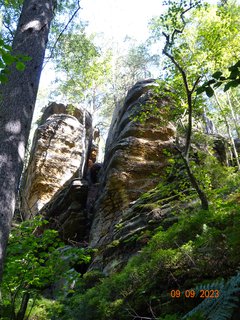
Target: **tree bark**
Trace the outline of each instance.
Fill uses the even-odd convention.
[[[227,130],[231,146],[232,146],[234,157],[235,155],[235,159],[237,166],[239,172],[240,170],[240,165],[238,152],[237,152],[235,144],[231,131],[231,127],[228,120],[226,115],[225,114],[222,106],[218,98],[216,91],[214,91],[214,96],[217,103],[217,105],[218,105],[223,117]],[[230,107],[231,109],[231,106]]]
[[[24,320],[24,319],[26,312],[29,300],[30,300],[30,294],[27,292],[26,291],[23,295],[20,308],[17,314],[17,315],[16,319],[19,320]]]
[[[200,200],[201,201],[201,205],[203,210],[208,210],[209,208],[208,200],[206,195],[204,191],[200,188],[199,184],[192,171],[190,166],[188,158],[184,158],[186,157],[182,155],[182,158],[184,162],[185,166],[186,167],[189,179],[193,187],[197,192]]]
[[[185,147],[183,152],[177,147],[176,149],[179,151],[184,163],[190,181],[193,187],[197,191],[201,204],[203,210],[208,210],[209,206],[207,197],[205,193],[201,188],[191,169],[189,161],[189,155],[191,146],[192,134],[193,110],[193,105],[192,96],[199,82],[200,78],[199,76],[193,84],[191,90],[190,90],[186,72],[177,61],[172,54],[168,52],[169,47],[173,44],[175,30],[171,37],[171,43],[170,40],[170,36],[163,32],[164,37],[165,35],[166,41],[165,46],[163,50],[163,54],[167,56],[172,62],[181,74],[184,86],[187,99],[188,113],[188,123],[185,142]],[[183,15],[182,18],[183,20]]]
[[[23,4],[22,10],[13,42],[12,49],[12,55],[20,54],[32,57],[30,61],[26,62],[26,67],[24,71],[18,71],[13,64],[10,68],[10,72],[8,82],[0,86],[0,186],[0,281],[1,281],[3,269],[3,264],[10,227],[15,208],[15,201],[22,171],[25,151],[28,140],[30,129],[40,78],[50,26],[53,15],[55,0],[25,0]]]

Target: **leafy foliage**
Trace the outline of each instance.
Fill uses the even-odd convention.
[[[198,205],[194,204],[193,194],[186,194],[170,203],[175,210],[174,219],[163,220],[160,226],[148,235],[150,239],[147,246],[142,249],[139,254],[131,259],[123,270],[108,277],[104,277],[100,272],[96,271],[85,274],[83,278],[78,280],[78,284],[72,297],[62,300],[62,308],[55,312],[56,319],[77,319],[81,317],[87,320],[127,319],[136,316],[153,318],[152,311],[157,319],[181,319],[187,311],[195,309],[196,302],[188,300],[187,303],[183,298],[171,300],[170,291],[178,286],[183,290],[192,287],[206,278],[215,279],[223,276],[227,277],[234,273],[239,263],[239,257],[234,254],[239,246],[238,235],[240,228],[239,220],[240,206],[235,200],[239,193],[239,177],[231,171],[224,173],[225,168],[221,167],[225,177],[219,184],[215,181],[217,188],[211,191],[212,206],[208,212],[199,209]],[[165,191],[167,196],[169,190],[174,190],[173,185],[160,185],[140,199],[139,211],[143,204],[155,203],[157,207],[162,206],[165,202],[158,201]],[[219,285],[222,293],[221,304],[227,305],[230,301],[234,301],[234,293],[238,291],[232,278],[225,283],[221,280],[210,284],[206,288],[210,286]],[[188,209],[176,206],[182,201],[192,203],[192,207]],[[207,319],[202,315],[195,313],[193,319]],[[221,307],[219,303],[219,309],[214,309],[220,311]],[[198,289],[205,287],[200,285]]]
[[[237,86],[239,81],[238,71],[239,35],[240,26],[238,17],[240,8],[238,4],[234,1],[228,1],[227,4],[215,6],[206,5],[188,13],[184,18],[185,24],[184,31],[181,26],[181,12],[183,12],[184,8],[177,12],[177,8],[171,15],[176,15],[177,22],[172,21],[173,17],[169,20],[168,18],[169,10],[165,16],[165,20],[161,17],[153,19],[150,25],[152,32],[152,37],[155,41],[161,39],[161,32],[174,32],[174,28],[171,24],[177,23],[175,37],[178,36],[171,50],[172,55],[176,58],[180,66],[184,66],[188,82],[192,83],[193,79],[201,78],[196,88],[198,94],[205,92],[209,98],[215,96],[225,102],[221,103],[221,111],[217,102],[213,99],[206,101],[205,97],[199,95],[194,98],[194,117],[198,116],[206,110],[207,117],[213,117],[221,133],[229,135],[228,131],[234,135],[236,134],[232,126],[236,127],[232,120],[232,112],[238,113],[232,100],[224,96],[224,92]],[[170,67],[168,62],[164,62],[166,69],[164,76],[172,90],[180,98],[181,104],[184,108],[185,97],[183,87],[179,78],[176,68]],[[225,128],[230,125],[230,130],[226,130],[220,121],[224,122]],[[225,84],[224,91],[221,90],[221,84]],[[164,28],[166,22],[169,29]],[[230,61],[234,64],[229,68]],[[229,76],[226,75],[229,70]],[[178,6],[181,7],[180,1]],[[172,3],[171,0],[168,4]]]
[[[95,46],[91,37],[87,37],[83,28],[77,33],[67,34],[62,36],[59,40],[58,46],[55,51],[56,59],[56,69],[60,75],[58,81],[60,84],[60,92],[67,96],[69,101],[75,102],[86,96],[86,90],[91,88],[97,82],[101,82],[108,71],[107,58],[101,59],[100,49]]]
[[[11,46],[7,45],[1,37],[0,38],[0,83],[4,83],[8,81],[8,75],[10,71],[9,68],[12,64],[15,64],[16,69],[21,72],[25,70],[25,62],[26,62],[32,59],[31,58],[26,56],[22,55],[13,56],[11,53]]]
[[[2,317],[7,313],[7,317],[15,319],[19,306],[22,302],[26,293],[29,293],[29,298],[35,300],[38,296],[40,291],[47,288],[61,279],[65,279],[65,281],[73,281],[79,275],[69,272],[69,266],[76,263],[89,263],[91,256],[82,249],[69,247],[65,247],[59,238],[57,231],[48,229],[44,230],[44,225],[48,222],[43,220],[36,219],[30,221],[22,222],[19,226],[14,228],[10,236],[2,285],[2,298],[3,314],[0,313]],[[44,231],[37,235],[42,227]],[[62,288],[63,292],[68,288]]]
[[[209,290],[213,288],[219,290],[220,294],[217,299],[204,299],[202,303],[201,303],[183,317],[183,320],[193,316],[197,313],[201,312],[205,319],[212,320],[228,320],[232,318],[233,312],[238,305],[239,299],[236,294],[240,292],[240,272],[237,275],[230,278],[226,283],[222,280],[215,281],[204,285],[196,286],[195,290],[197,294],[202,290]]]
[[[208,97],[212,97],[214,94],[214,90],[211,88],[217,88],[224,84],[224,92],[228,91],[230,88],[234,88],[239,86],[240,84],[240,61],[237,61],[234,65],[228,68],[229,74],[227,77],[223,76],[223,72],[221,71],[217,71],[213,74],[212,75],[212,79],[205,82],[202,86],[197,89],[197,93],[200,94],[204,92],[206,92],[206,93]]]
[[[189,161],[194,174],[210,200],[210,210],[201,210],[194,191],[191,187],[179,155],[164,152],[169,161],[165,178],[156,188],[141,196],[134,205],[137,213],[156,209],[163,215],[160,226],[133,235],[125,243],[135,244],[147,238],[147,244],[127,264],[121,272],[106,276],[100,270],[92,270],[80,277],[72,269],[72,265],[90,262],[90,252],[83,249],[66,247],[59,239],[55,230],[46,230],[39,235],[36,230],[44,230],[44,222],[34,221],[26,222],[13,229],[9,244],[3,284],[0,316],[4,319],[16,318],[26,294],[30,295],[29,303],[35,304],[31,312],[38,319],[53,319],[72,320],[81,318],[87,320],[97,320],[137,318],[152,318],[161,320],[194,319],[229,319],[237,301],[236,295],[239,291],[240,274],[232,277],[239,265],[240,259],[238,253],[240,242],[239,237],[240,227],[239,174],[232,168],[222,166],[213,156],[207,156],[206,152],[213,154],[212,146],[201,133],[192,136],[193,146],[204,145],[204,152],[190,151]],[[239,49],[238,37],[239,33],[239,6],[212,7],[206,6],[201,10],[200,1],[193,1],[197,9],[194,14],[183,17],[189,1],[164,1],[170,7],[166,14],[152,21],[153,36],[158,40],[163,31],[169,34],[181,34],[174,44],[170,41],[170,51],[186,71],[187,83],[194,84],[190,90],[194,98],[194,115],[197,119],[201,117],[204,106],[210,109],[215,108],[211,103],[195,93],[205,92],[210,97],[225,84],[225,91],[238,86],[240,62],[236,62],[236,53]],[[151,75],[149,65],[156,62],[146,46],[133,46],[125,56],[115,56],[112,52],[103,57],[103,51],[94,44],[93,37],[87,37],[82,25],[79,31],[64,33],[55,49],[57,66],[60,76],[64,75],[66,79],[59,81],[62,92],[72,101],[82,96],[96,105],[108,101],[110,109],[120,100],[128,86],[143,77]],[[171,120],[184,130],[184,116],[187,110],[186,94],[179,70],[168,62],[164,62],[165,72],[155,93],[160,97],[168,96],[171,103],[167,104],[165,110],[171,114]],[[212,287],[221,289],[220,300],[205,300],[200,304],[196,305],[199,301],[187,301],[182,297],[178,300],[171,299],[169,292],[177,286],[184,290],[196,286],[196,283],[203,283],[195,290],[208,289]],[[0,45],[2,75],[1,82],[7,74],[7,66],[15,63],[20,72],[24,70],[24,57],[15,58],[11,56],[10,49],[3,40]],[[44,291],[63,278],[66,280],[63,288],[59,289],[57,302],[40,297]],[[145,114],[140,116],[139,121],[145,121],[155,112],[163,118],[154,98],[145,108]],[[73,11],[77,1],[64,1],[58,2],[58,10],[63,13],[67,7],[70,16]],[[52,44],[58,31],[65,25],[60,18],[53,27]],[[108,245],[112,250],[121,244],[117,239]],[[225,109],[217,115],[229,115],[231,110]],[[68,109],[69,115],[75,111],[70,103]],[[198,87],[197,77],[206,82]],[[75,287],[68,286],[73,280],[77,282]],[[109,91],[104,91],[102,87],[107,83]],[[235,63],[232,67],[227,68],[229,61]],[[7,1],[11,6],[18,3],[14,1]],[[186,21],[186,29],[181,28]],[[228,280],[215,280],[222,277]],[[115,227],[121,229],[121,223]],[[224,76],[228,69],[229,76]]]
[[[1,0],[0,3],[0,10],[2,17],[2,26],[1,35],[7,45],[11,45],[17,25],[17,21],[18,21],[20,15],[23,2],[23,0]]]

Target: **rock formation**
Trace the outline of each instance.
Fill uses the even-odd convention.
[[[80,179],[73,179],[66,187],[56,193],[53,197],[50,202],[45,205],[40,212],[44,217],[45,219],[49,220],[48,228],[54,229],[58,230],[61,238],[67,243],[73,244],[74,243],[80,243],[83,245],[88,239],[89,229],[89,225],[86,208],[86,204],[88,195],[88,185],[87,181]]]
[[[130,206],[138,199],[140,195],[156,186],[164,175],[165,169],[168,165],[167,158],[165,154],[173,149],[173,143],[175,136],[175,127],[168,121],[164,126],[160,126],[158,121],[153,117],[149,116],[147,120],[142,123],[134,119],[142,108],[146,107],[152,97],[151,88],[157,85],[153,80],[147,80],[138,83],[129,91],[124,103],[124,105],[115,110],[106,145],[106,152],[101,177],[99,196],[95,205],[95,214],[90,233],[90,246],[99,248],[99,252],[93,263],[98,267],[108,269],[109,266],[102,262],[106,256],[105,252],[116,240],[114,231],[127,213]],[[161,114],[170,104],[169,99],[164,96],[153,101],[158,107]],[[129,219],[129,226],[133,223],[139,223],[141,219],[148,220],[148,218],[135,211],[135,217],[131,217],[131,222]]]
[[[191,210],[198,200],[196,199],[189,203],[183,203],[178,199],[181,192],[181,187],[177,188],[178,192],[174,194],[174,184],[171,188],[173,192],[163,196],[161,189],[155,188],[158,184],[166,179],[166,170],[169,166],[169,155],[176,154],[175,146],[176,134],[175,126],[170,122],[172,105],[165,91],[156,97],[152,88],[159,85],[152,79],[138,82],[128,93],[124,103],[115,109],[106,145],[106,151],[102,171],[101,169],[99,192],[94,209],[94,216],[90,232],[90,247],[99,248],[89,269],[101,269],[106,274],[121,269],[131,256],[136,254],[148,240],[152,230],[159,226],[167,227],[178,220],[175,213],[181,211],[182,208]],[[214,152],[219,161],[225,164],[228,156],[225,139],[216,134],[207,138],[213,140],[213,146]],[[207,145],[202,141],[193,141],[193,148],[192,155],[194,159],[199,151],[207,153]],[[144,110],[148,112],[152,108],[148,105],[153,103],[153,109],[157,107],[159,115],[149,113],[143,121],[138,117],[139,111]],[[150,190],[150,195],[145,200],[140,197]],[[183,168],[182,178],[189,181]],[[192,193],[192,187],[188,182],[189,188],[185,192]],[[174,172],[171,180],[177,180]],[[180,139],[184,145],[184,138]],[[200,132],[196,131],[198,137]]]
[[[91,116],[83,110],[78,108],[71,110],[73,115],[69,114],[68,106],[61,104],[52,103],[45,111],[40,122],[40,124],[35,133],[28,167],[24,175],[21,191],[21,212],[26,217],[36,214],[54,195],[58,191],[69,181],[75,177],[81,177],[89,150],[89,144],[91,143],[92,127],[92,123]]]
[[[71,115],[68,114],[68,107],[61,104],[52,104],[45,111],[35,136],[30,160],[22,190],[22,211],[33,214],[39,211],[49,222],[48,227],[57,229],[62,239],[69,244],[76,243],[82,246],[88,246],[98,249],[93,259],[90,269],[100,269],[107,274],[122,267],[148,240],[151,233],[159,225],[166,227],[175,222],[177,218],[174,212],[181,209],[192,208],[196,203],[196,195],[192,203],[183,203],[178,199],[181,188],[176,193],[172,192],[164,195],[157,185],[162,181],[166,181],[166,173],[169,168],[169,155],[175,153],[176,128],[171,121],[171,111],[173,107],[167,93],[163,92],[156,97],[153,88],[159,86],[153,79],[138,82],[128,93],[123,104],[116,107],[113,117],[106,145],[105,157],[103,165],[97,162],[99,131],[92,128],[90,115],[82,110],[71,108]],[[212,143],[215,156],[224,164],[228,161],[227,142],[221,136],[214,134]],[[204,142],[201,129],[196,126],[197,134],[193,139],[192,157],[197,161],[199,150],[204,154],[208,151],[208,144]],[[191,193],[192,189],[187,178],[188,183],[182,183],[184,187],[188,185],[187,193]],[[186,177],[186,170],[181,169],[181,179]],[[150,113],[152,107],[158,110],[158,115]],[[140,116],[142,109],[146,115],[144,119]],[[171,177],[172,181],[176,179],[175,171]],[[149,193],[147,199],[141,196],[147,192]],[[184,144],[184,138],[180,137],[179,141]],[[174,191],[174,185],[170,189]]]

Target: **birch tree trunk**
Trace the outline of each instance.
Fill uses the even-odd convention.
[[[0,281],[1,281],[3,269],[3,264],[11,223],[15,208],[16,197],[22,171],[25,150],[28,140],[31,124],[39,83],[49,31],[50,25],[53,15],[55,0],[24,0],[22,10],[13,42],[13,55],[20,54],[32,57],[30,61],[26,62],[26,67],[24,71],[18,71],[13,65],[10,69],[9,79],[7,83],[0,86]]]
[[[219,100],[216,92],[214,90],[214,96],[218,106],[222,114],[227,130],[231,146],[232,146],[233,153],[235,157],[235,159],[237,166],[239,172],[240,170],[240,165],[238,152],[237,152],[234,140],[232,135],[231,128],[231,127],[228,120],[226,115],[225,114],[222,106]],[[230,107],[231,109],[231,106]]]

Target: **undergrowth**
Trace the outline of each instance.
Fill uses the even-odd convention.
[[[177,219],[167,227],[163,227],[164,223],[148,233],[148,243],[136,255],[132,257],[121,271],[108,276],[104,275],[100,270],[91,270],[81,276],[75,278],[75,285],[54,300],[39,297],[32,308],[29,320],[40,320],[45,319],[60,320],[117,320],[132,319],[167,320],[230,320],[237,304],[240,285],[238,270],[240,262],[239,250],[240,244],[240,176],[231,168],[220,167],[214,160],[209,159],[201,169],[201,179],[204,183],[207,194],[210,201],[210,209],[206,211],[200,209],[199,202],[194,202],[194,206],[179,206],[178,210],[174,206],[174,211]],[[186,181],[180,167],[181,183],[176,184],[175,180],[169,181],[168,185],[159,184],[155,189],[143,195],[139,200],[139,210],[146,205],[155,204],[160,207],[169,199],[187,204],[193,201],[196,197]],[[203,300],[199,295],[200,289],[205,290],[219,290],[220,295],[211,300],[207,298]],[[37,254],[46,241],[40,238],[34,239],[30,230],[31,238],[36,248]],[[31,262],[36,268],[35,259],[35,252],[31,246],[32,258]],[[39,260],[37,267],[42,267],[42,262],[47,261],[49,256],[44,256],[45,261]],[[51,245],[56,253],[55,233]],[[39,281],[38,273],[34,272],[34,282]],[[194,297],[188,296],[188,292],[195,292]],[[174,192],[174,185],[178,189],[180,193]],[[27,240],[25,240],[23,248],[27,248]],[[89,257],[82,253],[81,259]],[[29,288],[26,282],[24,289]],[[27,280],[30,272],[26,272]],[[16,246],[13,241],[12,249]],[[209,167],[213,168],[210,173]],[[5,269],[10,271],[11,280],[11,269]],[[180,294],[174,296],[176,292]]]
[[[99,271],[88,271],[78,282],[71,297],[61,300],[62,306],[51,318],[64,320],[77,319],[91,320],[130,319],[140,319],[144,317],[151,319],[171,320],[182,319],[207,319],[211,320],[224,319],[229,319],[234,309],[234,302],[237,298],[235,293],[239,290],[238,286],[233,288],[229,292],[227,288],[240,263],[238,252],[240,243],[239,237],[240,229],[240,194],[238,176],[231,173],[232,177],[215,192],[211,190],[212,203],[208,212],[197,208],[193,211],[183,210],[179,215],[178,221],[164,231],[160,226],[156,229],[148,245],[144,247],[138,255],[132,258],[121,272],[106,277]],[[216,310],[221,314],[221,305],[224,306],[228,298],[233,302],[227,318],[216,318],[207,315],[208,308],[211,316],[210,308],[216,308],[217,298],[210,305],[205,298],[206,307],[200,307],[204,301],[197,295],[193,298],[185,297],[185,292],[198,286],[204,286],[204,282],[211,289],[220,284],[221,303]],[[171,297],[171,291],[177,289],[181,291],[181,295],[178,299]]]

